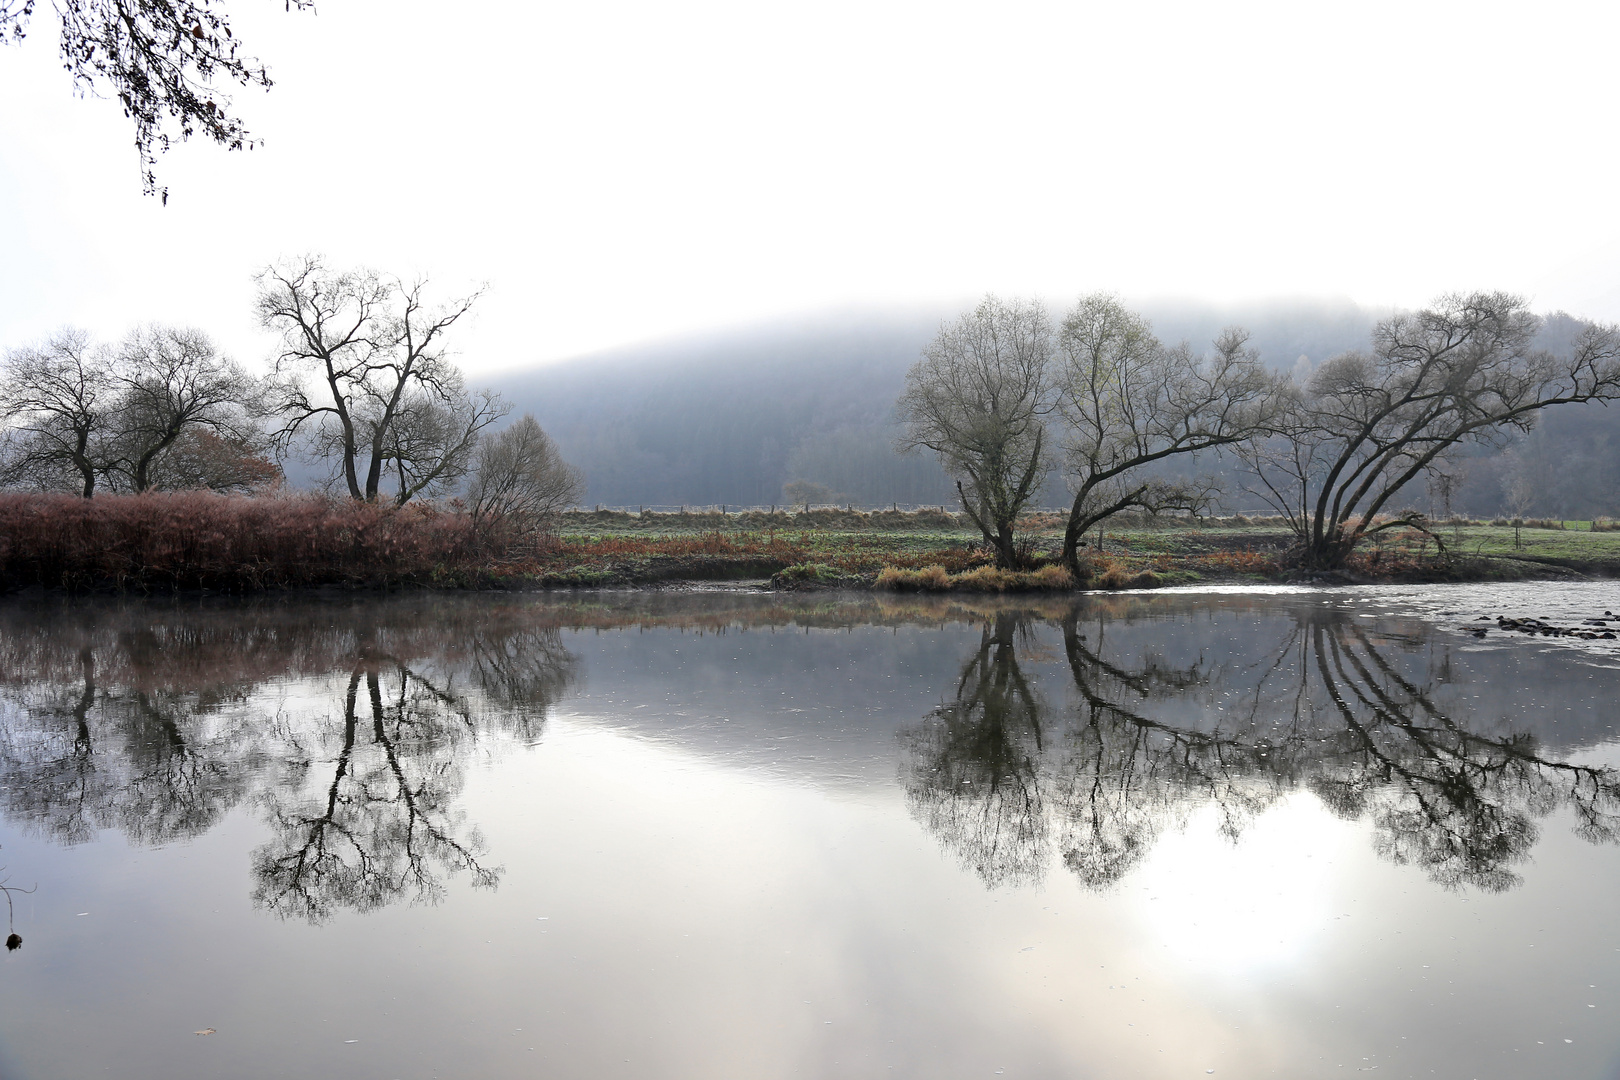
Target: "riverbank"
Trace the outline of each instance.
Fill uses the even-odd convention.
[[[810,514],[643,513],[585,512],[563,516],[556,547],[533,580],[539,587],[657,587],[684,580],[768,579],[770,587],[795,590],[844,588],[928,592],[1065,591],[1075,589],[1137,589],[1207,583],[1264,583],[1365,584],[1599,578],[1620,577],[1620,533],[1577,522],[1514,528],[1508,523],[1458,522],[1441,525],[1445,553],[1421,533],[1381,534],[1340,571],[1312,572],[1288,565],[1293,536],[1278,519],[1238,517],[1200,519],[1117,519],[1085,553],[1079,582],[1054,566],[1063,535],[1061,514],[1028,514],[1022,524],[1033,571],[1020,574],[996,571],[965,516],[933,511],[917,513],[818,509]]]
[[[843,589],[948,593],[1065,592],[1080,589],[1137,589],[1206,583],[1272,582],[1362,584],[1620,577],[1620,532],[1590,529],[1590,523],[1541,523],[1545,528],[1463,521],[1439,526],[1447,551],[1419,532],[1381,534],[1340,571],[1311,573],[1288,565],[1293,537],[1276,518],[1119,519],[1086,549],[1078,579],[1057,564],[1064,518],[1056,513],[1030,514],[1023,522],[1025,571],[999,571],[964,517],[939,510],[657,513],[577,512],[565,514],[550,535],[515,537],[448,507],[393,508],[309,495],[256,498],[182,493],[85,499],[50,495],[0,495],[0,591],[143,592],[204,591],[245,593],[317,587],[474,589],[659,589],[687,582],[743,582],[783,590]]]

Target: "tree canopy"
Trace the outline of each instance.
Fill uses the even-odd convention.
[[[61,22],[60,53],[63,65],[80,93],[111,93],[133,124],[145,191],[167,200],[169,190],[156,179],[156,157],[176,139],[183,141],[198,133],[230,150],[241,150],[252,143],[243,120],[232,112],[232,100],[219,83],[267,89],[273,84],[262,62],[245,55],[219,0],[53,0],[52,7]],[[0,41],[19,42],[26,38],[37,0],[0,0]],[[313,9],[313,0],[283,0],[285,9]]]
[[[931,449],[955,480],[962,506],[1006,567],[1014,562],[1014,527],[1018,516],[1038,489],[1048,463],[1045,418],[1051,407],[1049,378],[1053,346],[1050,322],[1040,304],[1002,301],[990,295],[971,311],[943,327],[907,375],[906,388],[896,407],[905,431],[899,443],[901,450]]]
[[[259,276],[258,311],[262,325],[282,338],[268,409],[282,418],[273,436],[282,451],[297,447],[334,467],[335,477],[354,499],[377,500],[390,465],[398,482],[394,500],[401,505],[420,493],[450,488],[466,476],[481,432],[505,414],[506,407],[494,393],[469,394],[445,347],[445,336],[476,302],[477,292],[438,306],[428,301],[425,282],[406,283],[370,269],[333,270],[318,256],[306,256],[266,268]]]
[[[1322,365],[1306,381],[1295,386],[1274,427],[1276,434],[1244,451],[1256,481],[1251,490],[1285,518],[1298,539],[1301,564],[1319,568],[1339,567],[1363,538],[1387,528],[1420,525],[1423,516],[1412,510],[1385,517],[1395,498],[1416,479],[1445,462],[1447,453],[1462,444],[1497,441],[1504,433],[1529,430],[1541,410],[1561,404],[1620,399],[1620,327],[1575,323],[1570,338],[1557,349],[1538,347],[1537,336],[1544,324],[1521,297],[1495,291],[1443,296],[1427,309],[1386,319],[1375,329],[1370,351],[1346,353]]]
[[[1072,569],[1077,563],[1079,542],[1086,532],[1112,515],[1133,507],[1156,513],[1172,509],[1199,511],[1212,502],[1216,486],[1208,479],[1156,476],[1150,468],[1173,459],[1240,444],[1264,430],[1279,406],[1282,382],[1264,369],[1244,330],[1230,326],[1216,338],[1213,355],[1200,358],[1186,344],[1166,348],[1153,334],[1149,322],[1107,295],[1083,296],[1062,322],[1056,408],[1063,425],[1063,466],[1074,497],[1065,530],[1063,559]]]

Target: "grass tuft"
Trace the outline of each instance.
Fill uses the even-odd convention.
[[[1059,565],[1048,565],[1034,571],[1012,571],[986,566],[951,575],[942,566],[932,566],[917,570],[888,567],[879,573],[874,587],[884,590],[937,592],[950,591],[985,593],[1070,590],[1074,588],[1075,580],[1068,570]]]

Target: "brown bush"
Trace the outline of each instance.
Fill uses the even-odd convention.
[[[241,590],[307,585],[424,583],[471,570],[489,561],[464,515],[411,504],[404,508],[310,495],[260,497],[194,492],[99,496],[93,499],[53,494],[0,494],[0,588],[196,587]]]
[[[1111,590],[1123,589],[1129,586],[1132,578],[1130,572],[1122,566],[1116,563],[1112,563],[1096,578],[1100,587]]]

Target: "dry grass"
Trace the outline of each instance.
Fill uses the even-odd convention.
[[[93,499],[51,494],[0,494],[0,587],[39,585],[52,588],[194,587],[241,590],[304,585],[426,583],[488,564],[490,554],[464,515],[416,506],[402,508],[308,495],[265,497],[184,492],[99,496]]]
[[[918,569],[890,566],[880,571],[874,584],[877,589],[896,591],[944,591],[949,589],[951,582],[947,571],[943,566],[933,565]]]
[[[1014,571],[985,566],[954,575],[948,573],[944,567],[935,565],[915,570],[889,566],[879,573],[874,586],[880,590],[934,592],[952,591],[986,593],[1071,590],[1075,587],[1075,580],[1066,568],[1050,564],[1032,572]]]

